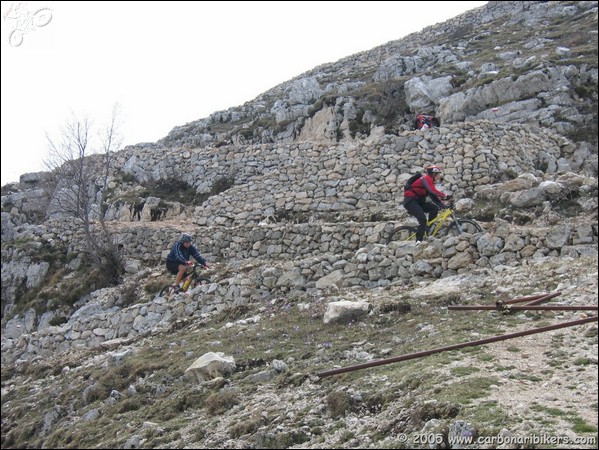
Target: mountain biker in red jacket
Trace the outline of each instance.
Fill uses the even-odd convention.
[[[442,200],[448,200],[452,197],[438,190],[435,185],[442,179],[442,169],[435,165],[425,167],[426,174],[421,177],[412,183],[409,189],[404,192],[404,200],[403,205],[409,214],[415,217],[419,222],[416,235],[416,242],[422,242],[426,230],[427,220],[425,212],[429,214],[429,220],[436,218],[440,208],[446,207]],[[426,202],[428,196],[434,202]]]
[[[177,274],[176,279],[175,286],[178,286],[182,279],[188,266],[194,264],[188,259],[192,257],[205,268],[208,268],[206,261],[199,252],[197,248],[192,243],[192,238],[188,233],[183,233],[180,239],[175,243],[166,259],[166,263],[167,269],[173,274]]]

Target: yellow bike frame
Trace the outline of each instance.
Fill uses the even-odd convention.
[[[457,218],[450,207],[439,209],[438,215],[433,219],[426,222],[425,237],[433,237],[446,232],[457,232],[457,234],[461,234],[465,232],[475,233],[483,231],[481,226],[472,219]],[[394,240],[406,240],[408,241],[416,239],[416,232],[418,225],[403,225],[392,230],[388,243]],[[451,219],[451,223],[447,223],[447,219]],[[409,233],[407,235],[403,233]]]
[[[427,224],[424,236],[426,237],[431,236],[435,236],[443,226],[448,218],[454,213],[450,208],[445,208],[440,210],[438,215],[434,219],[427,221]],[[416,240],[416,233],[411,233],[407,239],[408,240]],[[430,233],[431,227],[433,227]]]
[[[439,213],[434,219],[427,222],[427,229],[425,232],[425,236],[435,236],[444,224],[448,217],[452,215],[453,211],[449,208],[443,208]],[[433,225],[433,224],[436,224],[430,234],[429,231]]]

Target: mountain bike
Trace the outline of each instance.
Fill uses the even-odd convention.
[[[472,234],[483,231],[482,227],[475,221],[470,219],[457,218],[450,206],[440,211],[436,218],[427,222],[427,226],[424,237],[453,235],[457,236],[464,233],[468,233]],[[389,236],[389,243],[395,241],[406,241],[415,240],[418,225],[403,225],[393,229]]]
[[[186,273],[178,286],[171,285],[167,285],[161,288],[158,296],[170,299],[175,294],[187,292],[190,288],[192,289],[199,285],[211,284],[211,279],[206,277],[202,277],[197,270],[198,267],[204,267],[200,264],[196,263],[189,267],[191,268],[186,269]]]

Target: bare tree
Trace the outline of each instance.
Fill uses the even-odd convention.
[[[117,103],[113,108],[110,123],[100,131],[100,146],[102,154],[102,185],[101,196],[99,200],[100,211],[98,211],[101,224],[103,229],[105,229],[106,201],[107,193],[107,189],[110,173],[113,152],[121,146],[122,142],[122,136],[119,131],[121,126],[120,112],[120,108]]]
[[[119,147],[122,141],[120,133],[119,106],[114,106],[110,123],[99,131],[97,139],[92,139],[93,128],[92,123],[88,118],[79,119],[74,115],[65,125],[61,131],[60,140],[53,140],[48,135],[49,157],[45,165],[54,173],[54,183],[52,197],[49,209],[54,213],[79,219],[85,239],[85,250],[93,266],[99,270],[110,284],[118,282],[123,272],[123,265],[118,248],[105,222],[107,188],[110,176],[113,151]]]

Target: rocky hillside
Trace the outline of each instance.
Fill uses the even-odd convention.
[[[447,306],[455,303],[492,305],[498,299],[555,291],[563,293],[556,300],[569,306],[597,304],[597,254],[583,257],[538,257],[523,265],[498,265],[492,268],[469,267],[466,272],[432,281],[417,276],[409,283],[397,282],[378,288],[319,286],[300,295],[291,288],[268,300],[241,301],[241,295],[215,302],[215,296],[240,278],[244,288],[254,289],[253,279],[260,273],[274,277],[286,268],[286,263],[257,260],[215,268],[215,285],[171,301],[146,297],[140,304],[120,307],[126,292],[122,287],[100,292],[63,327],[63,341],[79,342],[77,346],[19,359],[2,367],[3,445],[8,448],[38,447],[167,448],[429,448],[429,438],[440,448],[463,448],[454,439],[471,436],[481,441],[469,448],[522,448],[522,442],[553,442],[552,448],[596,448],[597,433],[597,327],[594,323],[324,378],[316,374],[331,369],[584,318],[584,312],[563,311],[503,313],[487,311],[449,311]],[[196,359],[212,351],[230,362],[205,382],[189,374],[189,368]],[[324,323],[333,302],[351,302],[355,314]],[[40,348],[50,347],[54,334],[49,330],[13,338],[19,344],[39,345],[31,335],[41,335]],[[135,319],[128,325],[102,324],[117,309]],[[145,272],[131,278],[143,285],[156,274]],[[116,329],[131,337],[104,339],[106,333]],[[134,335],[154,316],[155,320],[142,337]],[[375,261],[378,253],[363,251],[364,261]],[[85,346],[86,339],[97,343]]]
[[[60,205],[68,186],[53,173],[24,174],[19,182],[2,187],[2,448],[597,448],[597,269],[597,2],[490,2],[485,6],[395,42],[316,68],[274,88],[246,104],[176,128],[159,142],[128,147],[112,154],[108,175],[102,177],[103,157],[90,155],[84,162],[97,173],[85,190],[93,225],[110,235],[124,270],[118,283],[108,283],[87,264],[86,228]],[[432,161],[445,167],[444,190],[454,194],[456,214],[480,224],[481,232],[442,233],[420,245],[395,239],[393,230],[412,221],[400,205],[405,179]],[[167,252],[182,231],[190,232],[211,265],[208,284],[169,299],[158,296],[161,287],[173,281],[162,265]],[[576,326],[331,376],[320,376],[332,369],[583,319]],[[456,304],[495,306],[496,302],[553,292],[560,293],[546,305],[561,305],[562,310],[452,310]],[[413,129],[415,112],[435,113],[441,126],[422,131]]]
[[[535,124],[552,128],[576,141],[589,141],[597,145],[597,2],[526,2],[490,2],[485,6],[404,38],[330,64],[324,64],[270,90],[242,106],[215,113],[208,117],[173,129],[160,143],[168,146],[183,145],[194,146],[303,141],[333,143],[379,133],[396,134],[413,128],[415,114],[423,111],[435,115],[445,124],[482,119],[504,122]]]

